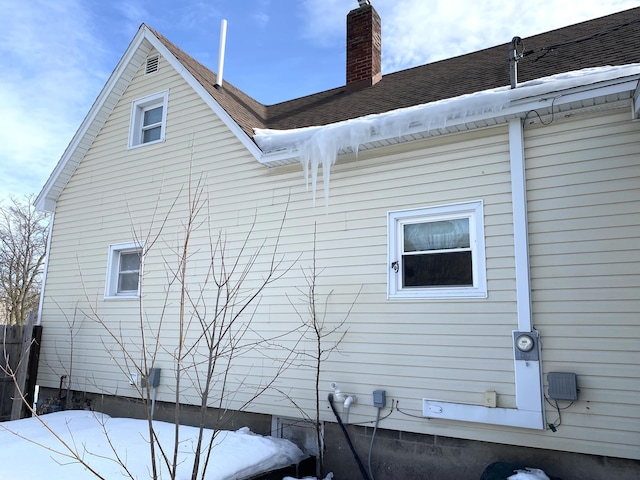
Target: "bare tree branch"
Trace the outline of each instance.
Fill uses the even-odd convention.
[[[46,248],[48,236],[48,214],[37,211],[33,205],[34,196],[30,195],[21,200],[11,196],[9,205],[0,205],[0,324],[5,323],[11,325],[24,325],[28,311],[36,309],[39,301],[40,285],[42,269],[46,253]]]

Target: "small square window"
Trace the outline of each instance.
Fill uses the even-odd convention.
[[[105,298],[135,298],[139,297],[140,285],[140,278],[142,266],[142,257],[143,249],[138,243],[127,243],[125,244],[110,245],[105,292]]]
[[[132,107],[129,140],[129,148],[160,142],[164,140],[168,94],[166,91],[133,102]]]
[[[435,298],[458,297],[483,297],[487,296],[484,250],[483,206],[481,201],[467,203],[393,212],[388,213],[389,263],[388,294],[389,298]]]

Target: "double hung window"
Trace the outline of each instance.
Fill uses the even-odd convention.
[[[389,298],[435,298],[458,297],[487,297],[484,249],[483,205],[481,201],[402,211],[388,212],[389,262],[388,294]]]
[[[167,107],[168,93],[167,91],[134,101],[132,105],[129,139],[129,148],[131,148],[163,141],[165,136],[166,115]]]
[[[107,271],[105,294],[105,298],[117,298],[138,297],[140,289],[140,279],[142,264],[142,247],[135,243],[111,245],[109,251],[109,261]]]
[[[159,106],[150,108],[143,110],[142,135],[142,143],[147,143],[159,140],[161,139],[163,111],[163,106]]]

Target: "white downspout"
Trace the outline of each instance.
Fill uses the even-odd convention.
[[[529,332],[533,331],[531,292],[530,263],[527,210],[523,120],[517,118],[509,121],[509,139],[513,218],[515,259],[517,310],[518,332]],[[516,404],[518,410],[530,412],[534,415],[539,416],[540,422],[539,428],[545,428],[541,358],[536,361],[514,360]]]
[[[441,418],[544,430],[545,426],[545,415],[543,399],[542,370],[539,352],[536,360],[517,360],[514,347],[514,373],[516,401],[516,408],[489,408],[483,405],[475,405],[441,401],[423,398],[423,416],[429,418]],[[514,240],[514,247],[518,332],[532,332],[533,325],[532,316],[527,210],[523,122],[517,117],[509,122],[508,132],[511,178]],[[538,341],[535,348],[539,348]]]
[[[39,303],[38,308],[37,321],[36,325],[41,325],[42,314],[45,291],[46,281],[48,270],[49,257],[51,245],[53,228],[55,215],[55,209],[51,214],[49,228],[46,250],[45,258],[42,277],[42,281],[41,285]]]
[[[523,331],[531,331],[533,326],[532,321],[530,274],[528,236],[528,231],[524,145],[524,137],[522,120],[518,118],[510,121],[509,126],[509,136],[512,200],[514,236],[516,282],[517,310],[518,330]]]

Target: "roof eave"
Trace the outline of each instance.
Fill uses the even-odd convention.
[[[605,108],[633,99],[634,104],[633,113],[636,119],[640,114],[640,74],[636,74],[595,83],[519,98],[497,113],[489,112],[477,115],[449,120],[443,128],[426,128],[421,124],[409,129],[400,136],[394,135],[383,135],[373,136],[370,141],[359,146],[358,151],[367,150],[434,137],[506,124],[514,118],[525,118],[529,112],[536,111],[540,117],[561,113],[564,117],[569,112],[575,113],[580,110],[593,110],[596,105]],[[300,151],[293,146],[289,148],[263,154],[259,159],[260,163],[271,168],[299,163]],[[351,147],[338,151],[338,156],[352,153]]]

